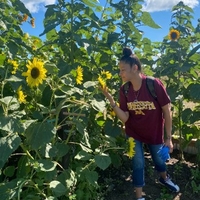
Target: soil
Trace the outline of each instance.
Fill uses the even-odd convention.
[[[194,162],[196,162],[196,155],[184,154],[184,160],[180,161],[179,156],[180,158],[180,153],[178,150],[174,150],[169,161],[167,162],[167,166],[168,172],[175,183],[180,186],[180,192],[176,193],[171,192],[166,188],[158,183],[157,179],[159,178],[158,174],[154,171],[152,162],[151,157],[147,150],[145,154],[145,185],[143,189],[143,195],[145,198],[145,200],[200,200],[200,170],[195,178],[191,173],[191,170],[199,170],[198,165]],[[131,161],[127,158],[124,162],[122,168],[113,170],[109,173],[104,173],[104,180],[108,183],[105,189],[106,197],[103,199],[108,200],[134,200],[135,196],[133,188],[131,182]],[[196,191],[194,186],[191,185],[193,180],[198,188]],[[110,175],[105,178],[105,174]],[[198,174],[198,179],[196,178]]]

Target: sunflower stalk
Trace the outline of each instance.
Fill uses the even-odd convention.
[[[74,33],[74,0],[71,0],[71,5],[70,3],[71,9],[71,33]],[[74,63],[74,34],[71,34],[70,38],[71,42],[71,52],[70,56],[72,67]]]

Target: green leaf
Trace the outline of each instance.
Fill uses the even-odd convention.
[[[104,111],[106,103],[105,105],[105,101],[98,101],[94,99],[95,100],[92,100],[91,104],[94,109],[102,112]]]
[[[95,21],[95,22],[99,20],[99,19],[95,14],[91,8],[87,7],[85,10],[85,15],[86,13],[87,17]]]
[[[119,168],[122,164],[122,160],[120,154],[121,153],[114,152],[110,152],[110,156],[111,158],[112,164],[115,168]]]
[[[121,133],[121,128],[117,126],[112,122],[114,121],[108,120],[107,120],[104,127],[104,130],[107,136],[108,135],[114,137],[119,136]]]
[[[59,197],[65,194],[67,190],[65,186],[61,183],[60,182],[55,180],[56,181],[51,181],[50,184],[50,188],[54,194],[54,196]]]
[[[143,13],[142,11],[142,14],[141,19],[144,24],[153,28],[157,28],[155,29],[162,28],[154,22],[150,14],[149,13],[144,11]]]
[[[6,81],[13,82],[21,82],[22,80],[22,79],[13,75],[9,77],[10,78],[5,79]],[[13,98],[13,97],[12,96],[12,98]]]
[[[51,41],[52,39],[52,41],[56,39],[57,37],[58,39],[58,34],[56,30],[54,29],[53,29],[47,33],[46,36],[47,40]]]
[[[70,169],[68,169],[60,173],[57,180],[61,182],[62,184],[67,186],[67,190],[68,189],[72,187],[76,184],[77,180],[77,174],[75,174],[75,172]]]
[[[92,157],[92,155],[87,152],[86,152],[82,150],[75,156],[75,159],[80,160],[90,160]]]
[[[23,129],[21,125],[19,120],[12,117],[5,117],[4,115],[0,115],[0,130],[6,131],[6,132],[10,133],[10,132],[14,133],[18,132],[17,133],[23,132]]]
[[[56,28],[57,25],[58,27],[59,23],[53,23],[55,24],[51,24],[47,26],[43,32],[39,35],[40,37],[44,35],[50,31]]]
[[[0,103],[3,103],[8,109],[9,110],[17,110],[19,107],[20,106],[18,100],[15,98],[11,96],[7,96],[7,97],[0,99]]]
[[[25,7],[24,3],[19,0],[11,0],[13,7],[17,8],[15,9],[17,10],[25,14],[27,14],[31,19],[32,17],[32,16],[28,9]]]
[[[11,180],[11,181],[6,183],[6,182],[0,184],[0,196],[2,200],[5,200],[16,199],[17,195],[17,190],[16,190],[18,182],[19,183],[18,179],[13,179],[15,180]]]
[[[21,141],[20,137],[16,134],[12,134],[14,135],[9,135],[5,137],[1,137],[0,140],[0,168],[2,168],[7,160],[10,156],[19,146],[21,142]]]
[[[88,152],[90,152],[91,154],[92,150],[91,149],[81,144],[80,145],[83,151]]]
[[[31,146],[32,149],[36,150],[47,143],[49,143],[53,137],[56,133],[56,131],[53,125],[49,123],[45,122],[46,123],[35,122],[37,123],[33,123],[26,129],[25,134],[25,135],[27,139],[27,143]]]
[[[107,44],[110,46],[115,42],[119,41],[119,38],[120,34],[118,33],[112,33],[108,34],[107,40]]]
[[[199,93],[200,84],[190,84],[187,89],[188,89],[190,97],[195,100],[198,100],[199,102],[200,98],[200,91]]]
[[[29,161],[27,156],[21,156],[18,162],[17,171],[17,177],[19,178],[23,178],[27,176],[31,169],[29,163],[28,165]]]
[[[15,166],[9,166],[5,168],[3,172],[5,176],[10,177],[12,177],[14,174],[15,170]]]
[[[133,21],[129,21],[127,24],[132,32],[135,34],[135,33],[139,33],[138,29],[135,27]]]
[[[57,154],[57,150],[56,146],[54,146],[50,143],[47,144],[43,146],[42,146],[40,151],[42,155],[46,158],[50,158],[58,156]]]
[[[4,31],[7,30],[7,27],[5,23],[1,20],[0,21],[0,26]]]
[[[18,51],[18,49],[19,49],[17,44],[13,41],[10,40],[7,45],[11,54],[13,54],[14,57],[17,53]]]
[[[52,96],[53,92],[49,85],[46,86],[48,87],[45,87],[44,91],[43,89],[42,97],[41,101],[44,106],[50,106],[52,100]]]
[[[190,118],[192,117],[193,113],[193,111],[189,108],[185,108],[187,109],[183,110],[182,115],[182,120],[185,122],[190,123]]]
[[[96,82],[92,81],[88,81],[84,83],[83,86],[83,87],[88,89],[90,87],[95,87],[96,86]]]
[[[105,170],[111,163],[111,157],[110,159],[109,155],[103,153],[100,155],[96,155],[95,158],[95,162],[99,168],[102,168],[100,169]]]
[[[42,160],[40,160],[38,161],[40,170],[46,172],[53,171],[55,168],[57,164],[54,162],[50,160],[44,159]]]
[[[0,54],[0,66],[2,66],[3,65],[5,60],[6,60],[6,54]]]
[[[69,149],[69,145],[64,143],[58,143],[56,144],[57,150],[56,154],[58,157],[62,157],[68,153],[70,148]]]
[[[90,7],[96,7],[98,4],[97,5],[98,1],[99,0],[82,0],[83,3]]]
[[[94,171],[85,170],[84,173],[85,176],[87,181],[94,186],[96,185],[97,187],[98,173]]]
[[[194,53],[195,54],[200,47],[200,44],[198,45],[191,50],[188,54],[187,58],[191,57]]]

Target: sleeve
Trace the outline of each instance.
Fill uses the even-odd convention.
[[[123,84],[120,88],[119,94],[120,92],[119,96],[119,100],[120,108],[124,111],[128,111],[127,104],[127,99],[124,93],[123,88]]]
[[[157,96],[158,103],[159,103],[162,108],[164,106],[171,102],[170,98],[166,90],[166,89],[161,81],[162,80],[160,80],[156,78],[155,80],[155,84],[153,85],[155,85],[155,89]]]

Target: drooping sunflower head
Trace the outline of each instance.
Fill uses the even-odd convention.
[[[106,83],[104,79],[100,76],[98,77],[98,81],[101,87],[104,88],[106,87]]]
[[[78,66],[76,70],[76,83],[78,84],[82,84],[83,80],[83,68],[79,66]]]
[[[173,29],[169,32],[169,36],[168,34],[170,40],[173,41],[178,40],[180,36],[180,32],[177,30]]]
[[[106,80],[111,79],[112,75],[109,71],[107,71],[103,70],[102,72],[101,70],[101,73],[98,78],[98,81],[102,88],[105,88],[106,86]]]
[[[18,99],[20,103],[26,103],[26,96],[28,96],[24,94],[22,90],[22,87],[20,86],[17,91]]]
[[[25,14],[23,16],[23,21],[26,22],[28,18],[28,16],[29,15]]]
[[[31,18],[30,22],[33,29],[34,27],[35,29],[35,18]]]
[[[131,137],[129,137],[128,140],[128,147],[127,154],[130,159],[135,155],[135,149],[134,151],[135,146],[135,142],[133,138]]]
[[[44,62],[41,61],[36,58],[34,58],[32,62],[30,61],[29,60],[27,65],[26,65],[28,69],[27,72],[23,72],[22,75],[25,76],[26,76],[26,81],[29,86],[32,87],[36,86],[36,87],[40,84],[42,84],[43,80],[47,79],[46,78],[46,74],[47,70],[44,67]]]

